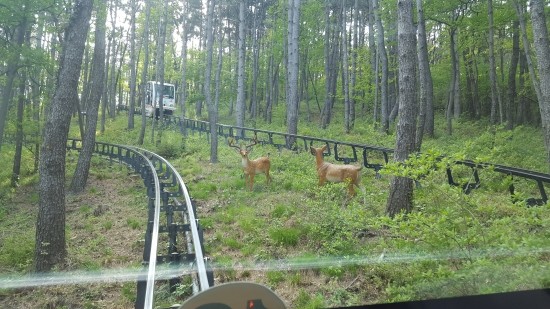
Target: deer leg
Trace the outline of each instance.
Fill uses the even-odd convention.
[[[271,178],[269,174],[269,170],[267,170],[265,174],[266,174],[266,182],[268,185],[271,181]]]
[[[253,191],[254,177],[254,173],[250,173],[252,174],[249,174],[249,178],[250,182],[249,187],[250,185],[250,191]]]

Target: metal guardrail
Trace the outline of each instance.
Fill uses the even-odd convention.
[[[149,200],[148,211],[148,221],[143,254],[143,263],[147,268],[147,276],[138,280],[135,308],[152,308],[156,267],[157,263],[179,264],[187,262],[190,268],[197,270],[192,274],[193,282],[193,294],[198,293],[207,289],[213,285],[213,274],[206,264],[203,252],[202,237],[202,231],[198,222],[192,202],[184,182],[175,168],[166,160],[160,156],[147,150],[135,147],[96,142],[94,150],[95,153],[126,164],[130,166],[141,175],[147,190],[147,195]],[[159,233],[168,233],[167,245],[168,251],[167,255],[158,255],[159,239]],[[67,149],[81,150],[81,141],[76,139],[68,139]],[[169,279],[171,290],[178,283],[178,279]],[[161,222],[161,211],[165,214],[166,219]],[[184,198],[185,203],[178,200],[180,196]]]
[[[379,172],[389,160],[395,150],[388,148],[333,140],[308,136],[291,134],[258,129],[221,124],[217,124],[217,134],[227,139],[228,138],[250,141],[256,136],[259,144],[271,145],[279,149],[283,148],[295,151],[303,150],[308,151],[313,142],[327,144],[327,151],[324,156],[334,156],[335,160],[340,161],[346,164],[359,161],[358,153],[362,155],[362,163],[366,168],[373,169],[376,173],[376,177],[379,177]],[[536,183],[536,187],[540,193],[540,198],[529,198],[525,200],[527,206],[542,205],[548,202],[545,186],[550,184],[550,174],[496,164],[484,163],[479,163],[469,160],[456,160],[453,164],[471,167],[474,181],[463,184],[455,183],[453,176],[453,166],[447,166],[446,171],[448,184],[455,186],[462,186],[463,192],[467,194],[481,186],[479,172],[484,169],[495,171],[510,177],[520,178]],[[184,133],[186,129],[197,132],[210,134],[210,125],[208,121],[197,120],[173,116],[169,116],[164,119],[168,125],[174,124]],[[514,182],[508,187],[514,202],[516,202]],[[341,156],[341,148],[351,149],[352,156]],[[294,144],[288,144],[289,140],[295,140]]]

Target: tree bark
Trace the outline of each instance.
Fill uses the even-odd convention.
[[[73,12],[66,31],[62,55],[61,55],[56,87],[50,112],[45,124],[40,157],[39,206],[36,230],[36,240],[34,258],[34,269],[39,272],[51,270],[53,266],[62,263],[66,257],[65,222],[65,161],[67,137],[70,125],[73,102],[78,99],[77,91],[85,44],[88,32],[93,0],[80,0],[75,3]]]
[[[404,162],[415,149],[416,105],[416,31],[413,23],[412,0],[398,0],[398,46],[399,56],[398,60],[399,72],[399,119],[397,127],[397,134],[396,145],[394,155],[394,160],[398,162]],[[394,177],[391,182],[390,187],[390,191],[387,204],[386,212],[391,218],[401,212],[411,212],[413,204],[413,183],[412,179],[403,177]]]

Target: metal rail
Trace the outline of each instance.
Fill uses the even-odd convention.
[[[147,275],[138,280],[135,308],[152,308],[155,277],[157,263],[167,263],[176,265],[187,261],[191,269],[197,269],[192,273],[193,283],[193,290],[195,294],[205,290],[214,284],[212,273],[206,265],[202,242],[202,233],[188,192],[182,178],[174,167],[166,160],[160,156],[147,150],[135,147],[96,142],[94,153],[107,157],[111,160],[115,159],[130,166],[140,174],[146,186],[149,200],[148,213],[148,221],[143,256],[143,263],[147,268]],[[168,255],[158,255],[159,239],[159,233],[168,233]],[[81,140],[69,139],[67,149],[81,150]],[[171,290],[178,283],[179,279],[169,278]],[[184,196],[185,204],[176,199],[180,196]],[[161,222],[161,211],[165,213],[166,219]],[[176,218],[181,218],[185,223],[178,222]],[[186,244],[179,247],[180,240]]]
[[[389,162],[394,149],[369,145],[339,141],[328,139],[270,131],[266,130],[221,124],[216,124],[218,135],[227,138],[233,138],[237,140],[251,140],[256,136],[259,144],[271,145],[279,149],[283,148],[295,151],[303,150],[308,151],[313,142],[327,144],[327,151],[324,156],[334,156],[335,160],[340,161],[346,164],[359,161],[358,153],[362,154],[363,164],[366,168],[373,169],[379,178],[379,171]],[[548,202],[545,186],[550,184],[550,174],[496,164],[486,163],[479,163],[469,160],[455,160],[453,164],[471,167],[474,181],[462,184],[456,183],[453,177],[453,166],[447,166],[446,170],[448,183],[454,186],[462,186],[463,192],[467,194],[481,186],[479,175],[481,169],[491,170],[503,174],[508,177],[517,177],[536,183],[536,188],[540,193],[540,198],[529,198],[525,201],[528,206],[542,205]],[[187,129],[197,132],[210,134],[210,123],[206,121],[171,116],[167,116],[165,120],[168,125],[173,124],[183,132]],[[513,182],[508,186],[514,202],[518,201],[515,195],[515,187]],[[345,157],[341,155],[341,148],[351,149],[352,156]],[[288,143],[294,141],[293,145]],[[439,160],[444,159],[440,156]]]

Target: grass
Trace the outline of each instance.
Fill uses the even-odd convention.
[[[215,269],[216,283],[242,280],[259,282],[272,288],[295,308],[333,307],[506,291],[550,286],[549,255],[546,249],[550,246],[550,206],[526,208],[522,203],[512,203],[507,188],[510,180],[497,173],[486,170],[481,172],[482,186],[468,195],[447,184],[444,167],[423,177],[415,191],[414,212],[391,219],[384,215],[391,172],[377,178],[372,170],[363,170],[362,182],[366,189],[365,197],[348,198],[344,184],[329,184],[318,188],[313,157],[307,152],[297,153],[259,145],[254,148],[251,158],[270,153],[273,182],[266,186],[264,175],[257,175],[252,193],[245,188],[239,157],[220,139],[217,163],[210,163],[210,148],[205,135],[192,134],[184,139],[176,132],[166,130],[158,147],[147,136],[143,147],[166,156],[181,174],[194,201],[204,232],[206,253]],[[101,270],[117,265],[137,265],[141,257],[142,235],[145,229],[146,199],[141,180],[124,167],[100,158],[94,158],[92,177],[95,181],[87,189],[86,197],[70,197],[68,210],[69,264],[70,269]],[[489,162],[541,171],[547,171],[539,130],[528,127],[519,127],[512,131],[491,127],[482,122],[459,121],[454,128],[454,136],[446,137],[440,123],[435,138],[424,140],[423,152]],[[0,227],[5,233],[1,235],[0,266],[3,272],[28,272],[32,264],[34,228],[37,196],[32,188],[38,178],[29,170],[22,187],[13,190],[0,185]],[[340,119],[336,119],[326,131],[302,122],[298,130],[300,134],[393,148],[395,136],[381,134],[369,124],[357,122],[353,134],[342,134]],[[97,139],[111,143],[132,144],[137,140],[136,130],[124,130],[124,116],[108,124],[108,130]],[[135,296],[135,284],[127,281],[111,292],[129,305]],[[163,304],[182,300],[188,296],[188,287],[184,283],[175,295],[159,292],[157,300]],[[518,196],[530,197],[539,192],[532,183],[514,179]],[[123,230],[127,237],[124,252],[119,252],[112,238],[102,234]],[[458,166],[452,168],[456,182],[465,182],[472,178],[471,169]],[[89,307],[106,308],[97,301],[97,289],[91,288],[86,297]],[[414,162],[413,173],[432,163],[427,155]],[[284,132],[282,125],[257,123],[257,127]],[[8,175],[6,167],[0,170],[2,185]],[[74,166],[76,153],[67,161]],[[17,233],[16,227],[25,229],[28,233]],[[60,299],[51,299],[49,304],[61,303]],[[221,119],[221,123],[232,123],[232,119]],[[9,159],[4,150],[0,155]],[[76,294],[75,288],[67,291]],[[71,300],[62,302],[68,306]]]

